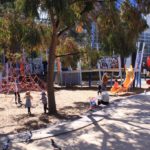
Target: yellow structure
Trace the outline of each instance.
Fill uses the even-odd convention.
[[[134,80],[135,74],[134,76],[134,71],[132,66],[131,64],[130,68],[127,68],[126,71],[126,76],[125,80],[121,86],[117,86],[119,87],[117,88],[113,86],[112,87],[110,91],[110,92],[115,94],[116,93],[122,92],[126,92],[131,86]]]

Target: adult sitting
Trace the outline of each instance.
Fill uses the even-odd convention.
[[[102,93],[101,91],[101,96],[98,97],[98,105],[102,105],[101,104],[105,105],[109,105],[109,95],[107,91],[103,91]]]

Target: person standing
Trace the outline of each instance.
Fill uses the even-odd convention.
[[[15,88],[14,89],[15,101],[16,105],[17,103],[20,104],[21,104],[21,99],[18,87],[17,82],[15,79]]]
[[[107,73],[108,72],[105,72],[102,78],[102,90],[106,90],[106,89],[108,82],[109,77]]]
[[[102,88],[101,84],[99,84],[98,89],[98,95],[101,94],[102,90]]]
[[[31,116],[31,99],[33,99],[33,97],[31,96],[29,91],[27,91],[25,97],[24,97],[26,100],[25,107],[27,108],[29,116],[30,114]]]
[[[42,100],[44,111],[45,115],[46,114],[47,106],[47,97],[45,92],[44,91],[41,93],[41,97],[42,96],[40,100]]]
[[[147,67],[145,62],[143,62],[142,67],[145,80],[146,79],[147,71]]]

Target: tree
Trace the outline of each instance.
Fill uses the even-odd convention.
[[[58,56],[62,56],[61,59],[62,65],[66,67],[72,66],[74,68],[76,67],[77,61],[78,61],[80,57],[79,58],[80,51],[79,47],[73,38],[72,38],[66,37],[68,38],[63,39],[65,38],[59,40],[59,43],[56,50],[57,50],[56,53]],[[77,55],[74,55],[75,54]]]
[[[147,27],[146,21],[142,16],[140,11],[139,11],[138,7],[132,6],[132,4],[127,0],[122,3],[119,10],[116,6],[116,3],[112,1],[111,2],[107,1],[105,2],[104,6],[99,13],[98,18],[98,24],[100,32],[100,38],[102,49],[106,51],[109,55],[110,55],[114,54],[112,53],[119,54],[124,57],[130,55],[131,53],[136,51],[136,42],[140,33],[145,30],[148,26]]]
[[[54,62],[56,53],[56,49],[58,42],[59,37],[66,31],[77,23],[82,19],[86,12],[90,11],[92,7],[88,7],[93,5],[93,1],[90,0],[86,2],[87,1],[73,0],[50,0],[52,1],[46,0],[40,0],[42,1],[36,0],[31,0],[33,1],[25,0],[17,0],[16,3],[17,4],[17,8],[23,12],[24,12],[24,16],[28,17],[32,17],[36,15],[38,18],[38,8],[40,7],[48,13],[48,18],[50,21],[50,27],[52,28],[51,41],[49,48],[48,67],[48,76],[47,78],[48,96],[49,114],[53,114],[56,113],[56,105],[55,100],[53,83],[54,67]]]

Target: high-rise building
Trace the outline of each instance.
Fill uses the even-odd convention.
[[[143,32],[139,37],[139,40],[137,41],[141,42],[145,42],[145,48],[143,57],[143,61],[145,61],[146,60],[149,55],[150,57],[150,28],[149,28]]]

